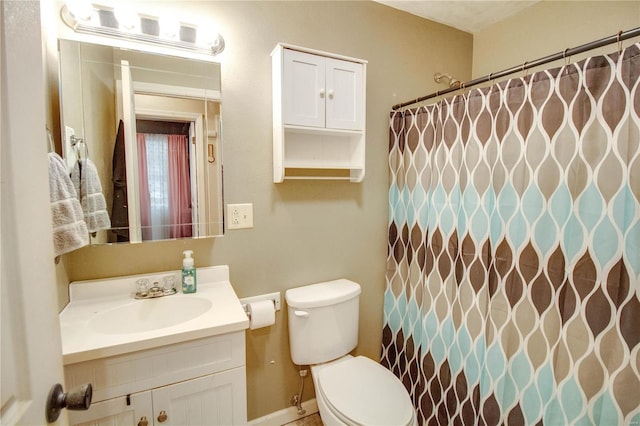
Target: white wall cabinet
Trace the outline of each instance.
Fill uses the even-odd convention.
[[[272,54],[273,76],[273,104],[274,182],[281,182],[285,179],[347,179],[357,183],[363,180],[365,169],[365,116],[366,94],[366,61],[278,43]]]
[[[227,425],[246,424],[246,377],[244,339],[244,332],[237,332],[114,357],[104,358],[65,366],[65,378],[68,383],[82,382],[83,378],[92,377],[94,384],[94,401],[88,411],[69,412],[70,423],[76,425],[114,426],[119,425],[157,426],[180,425]]]

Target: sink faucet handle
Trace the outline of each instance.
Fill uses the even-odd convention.
[[[148,294],[149,286],[149,280],[144,278],[143,278],[136,280],[136,295],[142,296],[146,296]]]
[[[172,275],[168,275],[163,277],[164,290],[171,291],[175,290],[176,286],[175,281],[175,277]]]

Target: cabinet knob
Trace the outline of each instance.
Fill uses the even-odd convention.
[[[325,96],[325,91],[324,89],[320,89],[319,94],[320,94],[320,98],[324,98]]]
[[[137,426],[148,426],[148,421],[146,417],[147,416],[142,416],[138,423],[137,422]]]
[[[160,423],[161,423],[165,422],[168,418],[166,411],[162,410],[159,415],[157,419]]]
[[[328,91],[328,95],[329,99],[333,99],[334,95],[334,91],[332,89]]]

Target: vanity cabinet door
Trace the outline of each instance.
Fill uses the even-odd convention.
[[[91,404],[90,410],[84,411],[68,411],[69,422],[71,425],[86,426],[137,426],[145,426],[145,418],[148,426],[153,426],[152,391],[146,391],[132,394],[128,398],[125,396],[111,399]]]
[[[153,390],[154,424],[158,426],[173,425],[233,425],[246,423],[246,385],[245,368],[242,367],[159,388]]]

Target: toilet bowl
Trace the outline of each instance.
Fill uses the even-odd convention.
[[[363,356],[354,357],[348,354],[357,346],[358,334],[360,285],[344,278],[290,289],[284,294],[288,307],[290,349],[293,362],[299,365],[310,365],[321,419],[325,425],[375,425],[412,426],[418,423],[409,394],[400,380],[380,364]]]
[[[378,425],[411,426],[417,425],[417,419],[408,393],[400,381],[388,370],[379,364],[368,358],[361,356],[354,357],[348,355],[337,360],[324,364],[311,365],[311,371],[316,393],[316,400],[323,423],[328,426],[341,425]]]

